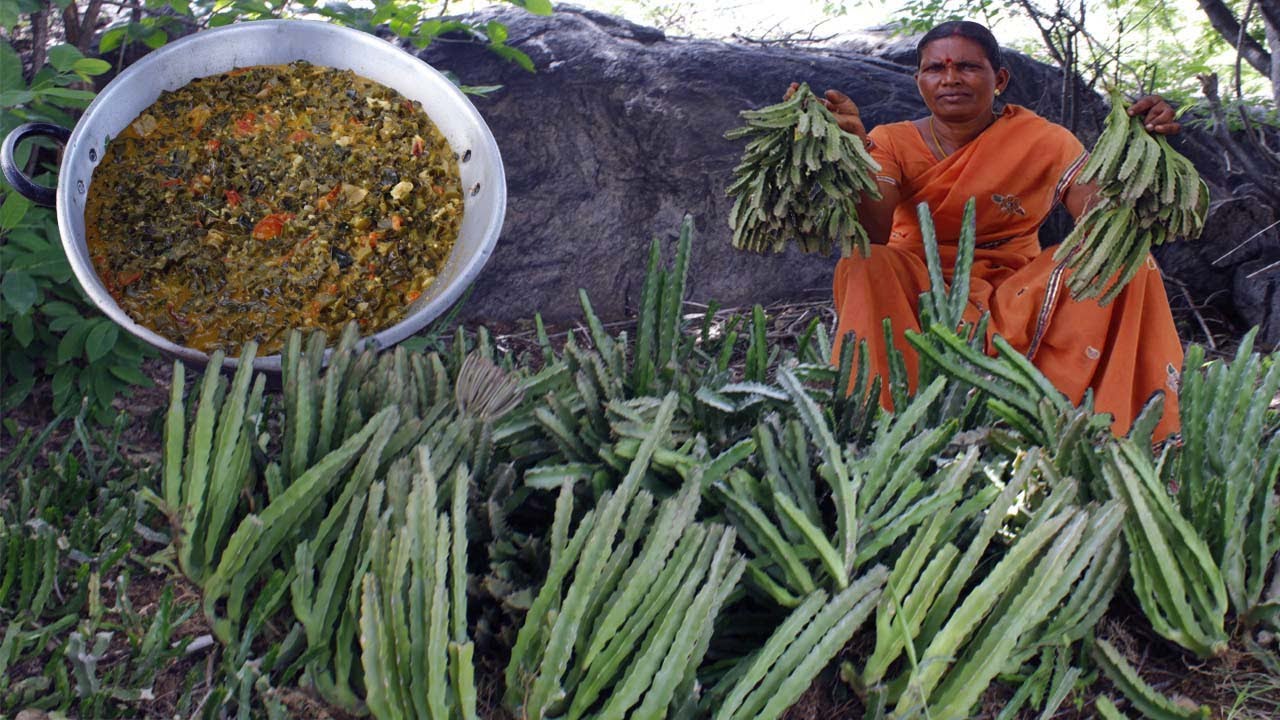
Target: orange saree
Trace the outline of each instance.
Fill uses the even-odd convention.
[[[1064,194],[1087,156],[1082,145],[1070,132],[1022,107],[1010,105],[992,125],[963,147],[939,162],[911,121],[882,125],[870,131],[874,157],[882,166],[880,181],[898,183],[902,199],[895,211],[888,245],[875,245],[869,258],[856,255],[839,261],[833,278],[838,340],[851,331],[868,343],[870,368],[887,379],[888,358],[881,324],[886,317],[893,323],[894,346],[903,352],[914,392],[919,358],[903,337],[906,329],[918,330],[918,296],[929,284],[916,206],[926,201],[932,213],[947,281],[954,263],[964,205],[970,197],[977,197],[977,239],[966,319],[972,321],[989,311],[988,352],[991,334],[999,334],[1022,352],[1074,403],[1080,403],[1087,388],[1093,388],[1096,409],[1113,415],[1113,432],[1125,434],[1143,405],[1155,391],[1165,391],[1164,415],[1156,430],[1156,441],[1178,432],[1177,386],[1183,355],[1160,275],[1152,258],[1112,303],[1104,308],[1094,300],[1072,301],[1064,286],[1064,272],[1038,244],[1038,228]],[[886,382],[880,401],[888,408],[890,401]]]

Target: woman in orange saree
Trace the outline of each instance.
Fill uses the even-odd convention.
[[[878,176],[882,200],[865,199],[858,208],[874,244],[869,258],[856,255],[839,261],[833,282],[838,340],[850,332],[867,343],[871,369],[887,378],[889,362],[881,323],[891,320],[894,346],[904,353],[913,392],[919,359],[904,337],[905,330],[918,330],[918,296],[930,285],[916,206],[926,202],[932,214],[944,268],[953,268],[965,202],[975,197],[977,238],[966,319],[974,322],[983,311],[991,314],[987,333],[1000,335],[1022,352],[1074,403],[1080,403],[1087,389],[1093,389],[1096,410],[1113,415],[1113,433],[1125,434],[1145,402],[1156,390],[1165,392],[1164,413],[1154,436],[1158,442],[1179,431],[1177,389],[1183,354],[1159,272],[1152,258],[1111,305],[1100,306],[1097,300],[1073,301],[1064,288],[1064,271],[1038,243],[1038,229],[1055,205],[1062,202],[1077,219],[1093,200],[1097,189],[1073,182],[1088,154],[1072,133],[1022,107],[1009,105],[996,114],[991,105],[1010,79],[999,61],[999,47],[987,29],[974,23],[943,23],[920,42],[917,84],[931,114],[925,119],[882,125],[865,134],[852,101],[831,90],[825,99],[845,129],[870,139],[871,153],[883,169]],[[1151,95],[1135,103],[1130,114],[1144,113],[1149,132],[1178,132],[1169,104]],[[880,401],[889,406],[887,382]]]

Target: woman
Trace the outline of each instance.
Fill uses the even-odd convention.
[[[1097,197],[1097,187],[1073,182],[1088,154],[1071,132],[1017,105],[994,109],[994,101],[1008,85],[1011,73],[1002,66],[999,47],[989,30],[973,22],[948,22],[935,27],[918,43],[917,87],[931,115],[865,130],[854,103],[840,92],[828,90],[824,101],[844,129],[861,137],[882,169],[877,177],[882,199],[863,199],[858,211],[874,245],[868,259],[856,255],[840,260],[833,279],[839,338],[852,331],[869,345],[871,368],[886,378],[888,363],[882,328],[883,318],[892,320],[895,346],[904,353],[913,389],[919,360],[903,336],[905,329],[918,330],[918,296],[929,284],[916,206],[926,201],[933,215],[944,268],[953,267],[963,208],[969,197],[977,197],[977,239],[966,319],[974,322],[982,312],[990,312],[989,333],[1000,334],[1028,357],[1075,404],[1092,387],[1096,409],[1113,415],[1113,432],[1124,434],[1151,393],[1165,390],[1165,410],[1154,439],[1161,440],[1178,431],[1177,390],[1182,351],[1159,273],[1152,258],[1113,303],[1102,308],[1096,300],[1073,302],[1064,288],[1064,270],[1038,244],[1037,230],[1057,202],[1078,219]],[[1134,102],[1129,115],[1144,114],[1147,131],[1169,135],[1179,131],[1172,108],[1156,95]],[[889,405],[887,382],[881,400]]]

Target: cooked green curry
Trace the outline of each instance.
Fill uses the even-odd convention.
[[[132,318],[174,342],[208,352],[220,348],[234,355],[242,344],[256,339],[265,353],[278,350],[291,327],[322,328],[333,338],[353,319],[367,335],[396,323],[439,273],[457,237],[463,206],[457,158],[418,103],[352,73],[298,62],[285,66],[255,66],[197,80],[176,91],[165,93],[110,144],[90,186],[86,210],[87,242],[97,272],[113,297]]]

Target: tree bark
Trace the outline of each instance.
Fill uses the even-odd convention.
[[[1273,101],[1280,108],[1280,19],[1274,20],[1266,12],[1266,5],[1280,6],[1280,0],[1266,0],[1263,4],[1264,12],[1264,24],[1266,32],[1266,36],[1272,59],[1269,76],[1272,83]],[[1272,7],[1274,13],[1280,15],[1280,8]]]
[[[45,63],[48,34],[48,17],[50,4],[44,3],[40,9],[31,15],[32,35],[31,76],[27,78],[28,83]]]
[[[1206,14],[1215,30],[1232,46],[1236,46],[1241,34],[1241,27],[1239,21],[1224,0],[1197,0],[1200,7]],[[1257,71],[1267,77],[1271,77],[1272,56],[1252,35],[1245,33],[1239,50],[1244,59]],[[1271,5],[1274,12],[1277,0],[1265,0],[1264,4]]]
[[[90,0],[86,6],[83,15],[80,15],[76,0],[71,0],[63,12],[63,22],[67,42],[86,54],[89,52],[101,7],[103,0]]]
[[[1262,16],[1269,30],[1274,31],[1280,31],[1280,0],[1259,0],[1258,6]],[[1274,55],[1276,48],[1271,45],[1271,51]]]
[[[1263,151],[1255,144],[1253,149],[1246,149],[1231,135],[1225,111],[1221,103],[1218,88],[1219,83],[1217,74],[1203,74],[1197,76],[1201,84],[1202,91],[1208,102],[1213,121],[1213,131],[1229,160],[1234,160],[1240,174],[1246,175],[1253,183],[1258,193],[1274,204],[1280,202],[1280,194],[1277,190],[1272,168],[1268,166],[1268,160],[1274,162],[1267,152]]]

